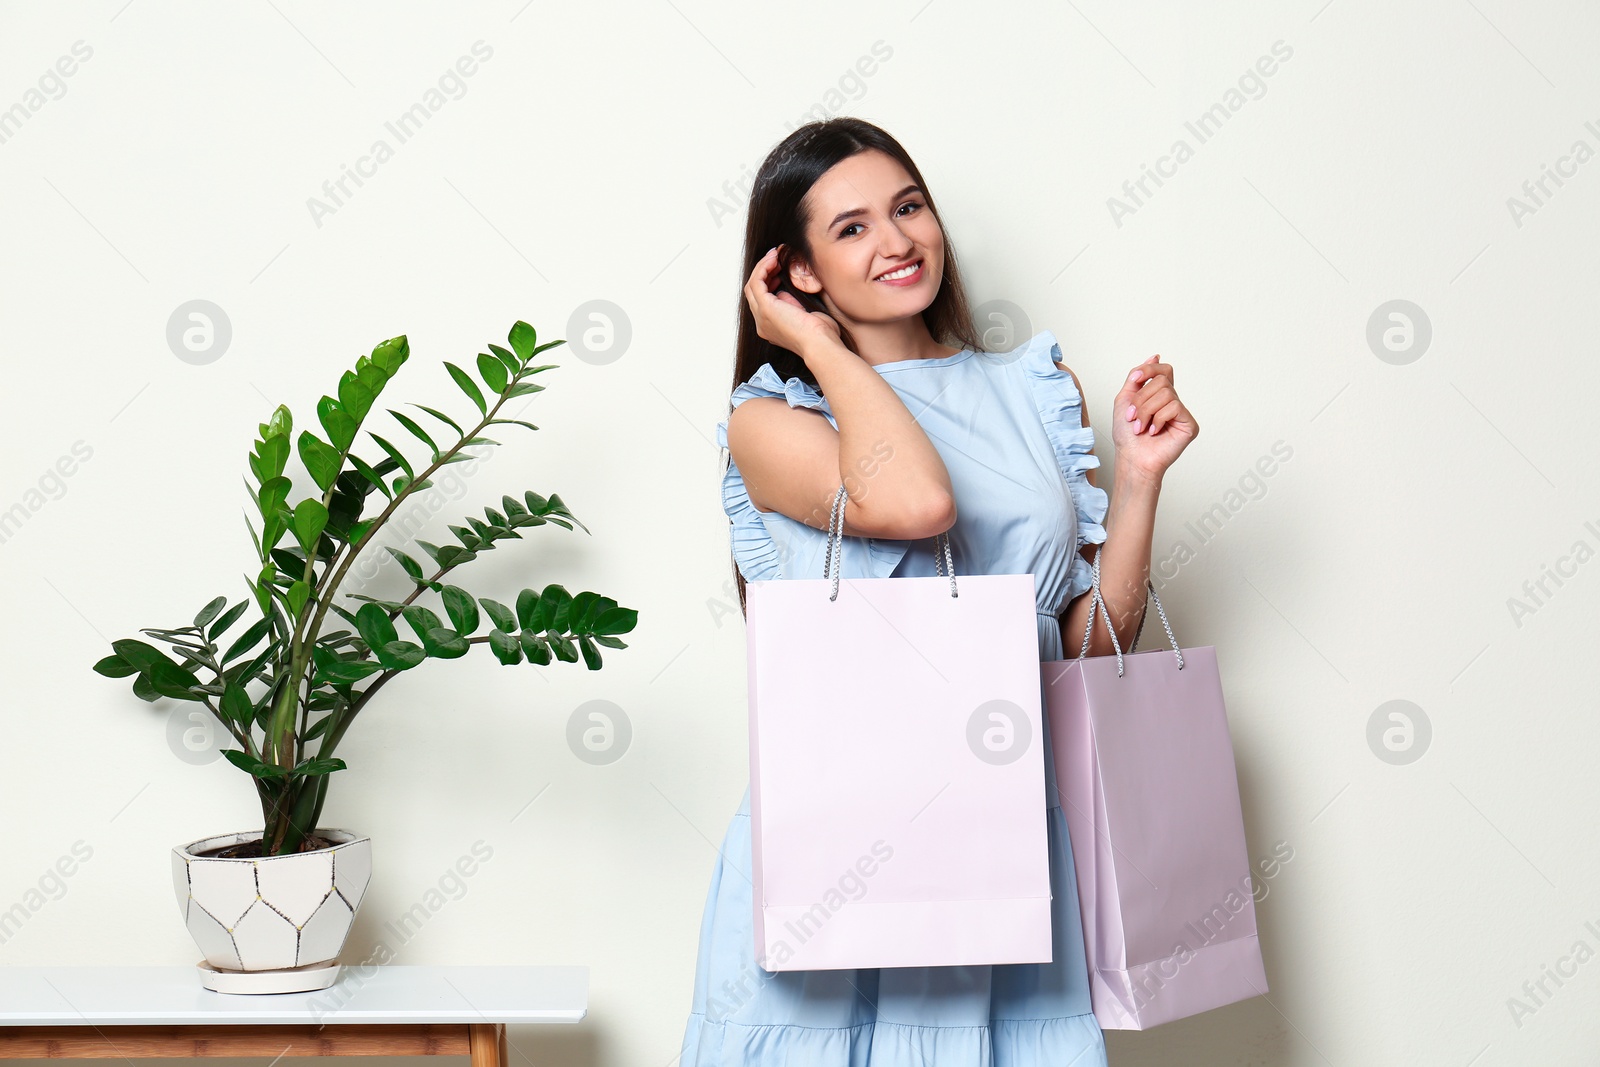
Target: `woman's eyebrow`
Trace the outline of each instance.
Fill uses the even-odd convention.
[[[842,221],[868,213],[869,209],[864,207],[853,209],[839,213],[829,224],[828,229],[832,228]],[[920,187],[914,183],[895,193],[890,199],[897,200],[912,192],[920,192]]]

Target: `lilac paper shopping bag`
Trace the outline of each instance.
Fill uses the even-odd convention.
[[[1157,598],[1155,602],[1173,649],[1045,662],[1041,668],[1062,806],[1068,824],[1077,877],[1093,1008],[1101,1028],[1141,1030],[1267,992],[1234,760],[1214,647],[1179,648]],[[1097,560],[1094,606],[1105,612],[1099,597]]]
[[[1034,578],[1022,574],[876,579],[776,579],[747,583],[747,605],[755,955],[767,971],[1045,962],[1051,959],[1050,893]]]

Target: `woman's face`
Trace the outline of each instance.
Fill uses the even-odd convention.
[[[821,295],[830,313],[844,325],[894,322],[920,313],[932,303],[942,280],[944,241],[940,225],[911,176],[895,158],[875,149],[860,152],[834,165],[815,182],[805,198],[812,262],[797,261],[790,266],[790,281],[801,291]],[[909,276],[885,278],[910,266],[915,268]]]

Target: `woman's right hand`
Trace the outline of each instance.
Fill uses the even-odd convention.
[[[804,357],[819,342],[842,343],[838,323],[826,313],[808,311],[791,293],[775,289],[783,280],[778,257],[779,248],[774,247],[758,261],[744,289],[755,323],[757,334],[763,339]]]

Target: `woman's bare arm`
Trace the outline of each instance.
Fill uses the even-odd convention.
[[[843,533],[848,536],[911,540],[929,537],[949,529],[956,517],[953,489],[942,458],[900,398],[878,371],[836,341],[819,341],[803,355],[840,427],[836,430],[819,410],[791,407],[781,397],[753,398],[736,407],[728,422],[729,450],[754,505],[761,511],[776,511],[818,529],[826,529],[837,490],[842,483],[848,492]]]
[[[1091,563],[1099,553],[1101,594],[1122,650],[1126,653],[1142,622],[1147,606],[1146,582],[1150,571],[1154,523],[1161,486],[1161,476],[1151,476],[1119,462],[1104,524],[1108,537],[1103,545],[1085,545],[1081,555]],[[1093,589],[1073,599],[1060,619],[1066,658],[1076,658],[1083,646],[1083,634],[1088,623]],[[1104,616],[1097,615],[1087,653],[1089,657],[1111,655],[1115,652]],[[1090,427],[1086,398],[1081,403],[1081,426]],[[1075,375],[1061,363],[1055,365],[1072,376],[1081,399],[1084,395]],[[1097,485],[1092,468],[1083,472],[1091,485]]]

